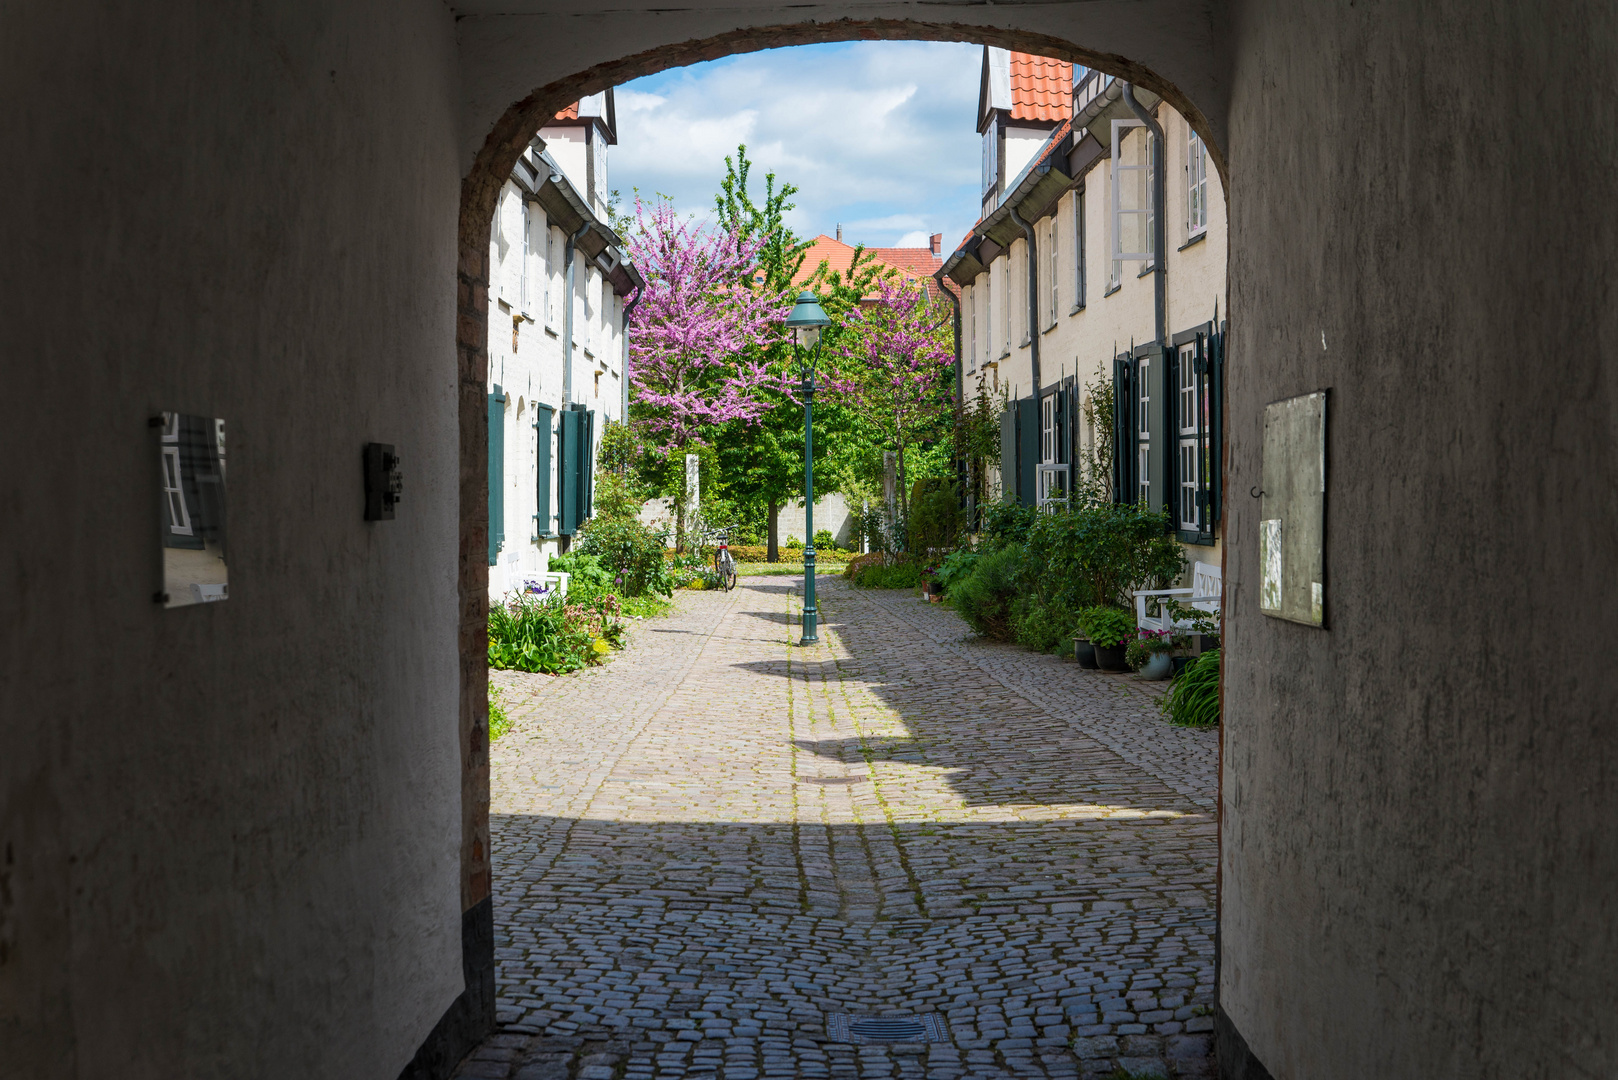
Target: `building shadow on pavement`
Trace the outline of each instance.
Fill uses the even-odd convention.
[[[657,1060],[660,1074],[743,1076],[786,1054],[815,1074],[886,1075],[959,1075],[970,1054],[991,1053],[996,1075],[1103,1077],[1126,1062],[1182,1077],[1213,1077],[1208,1015],[1213,1001],[1212,838],[1183,821],[1146,829],[1119,821],[1028,821],[817,824],[585,819],[495,813],[493,827],[501,1032],[470,1077],[604,1077]],[[825,1024],[831,1013],[942,1013],[949,1040],[926,1046],[857,1046],[832,1040]]]

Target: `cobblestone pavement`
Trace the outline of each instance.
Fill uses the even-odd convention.
[[[493,750],[499,1028],[457,1075],[526,1080],[662,1077],[795,1077],[1210,1076],[1216,735],[1173,728],[1158,716],[1153,688],[1052,658],[975,640],[953,612],[904,592],[868,591],[821,579],[821,646],[796,648],[800,580],[747,578],[735,593],[683,593],[673,615],[635,625],[629,648],[604,667],[559,678],[498,672],[516,727]],[[853,1045],[828,1038],[828,1015],[941,1013],[950,1037],[936,1043]]]

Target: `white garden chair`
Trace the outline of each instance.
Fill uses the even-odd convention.
[[[1192,587],[1138,591],[1134,592],[1138,626],[1143,630],[1189,633],[1193,630],[1188,620],[1174,620],[1163,608],[1161,598],[1170,598],[1203,611],[1216,614],[1221,610],[1222,596],[1222,568],[1218,565],[1198,561],[1193,566]],[[1159,613],[1153,617],[1147,614],[1149,598],[1159,598],[1156,606]]]
[[[526,580],[530,581],[537,581],[546,591],[546,595],[563,599],[567,596],[570,574],[566,572],[552,572],[546,571]]]

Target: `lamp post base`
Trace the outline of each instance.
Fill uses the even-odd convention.
[[[810,543],[806,545],[804,554],[805,566],[805,603],[802,619],[803,634],[798,644],[802,646],[818,644],[818,610],[816,600],[815,578],[816,570],[812,533]]]

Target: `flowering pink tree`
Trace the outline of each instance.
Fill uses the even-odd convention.
[[[830,351],[835,370],[829,382],[831,389],[846,394],[845,404],[888,437],[896,453],[900,501],[908,514],[905,450],[942,430],[952,415],[953,329],[945,304],[930,302],[925,287],[918,281],[888,275],[877,282],[879,296],[850,311]]]
[[[631,388],[639,426],[669,454],[704,439],[704,430],[733,421],[756,423],[778,400],[767,391],[789,389],[785,375],[767,362],[764,345],[778,336],[791,299],[760,287],[756,261],[764,238],[749,238],[680,218],[668,200],[660,199],[649,209],[637,198],[635,222],[628,244],[629,253],[647,283],[629,326]]]

